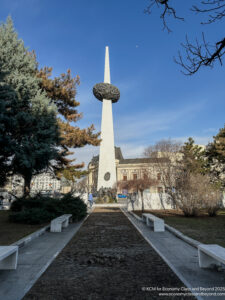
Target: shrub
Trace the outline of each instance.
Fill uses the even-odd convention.
[[[24,206],[24,199],[22,198],[17,198],[16,200],[12,202],[10,209],[10,210],[14,212],[18,212],[22,211],[22,210]]]
[[[72,214],[73,221],[78,221],[85,217],[87,213],[87,207],[85,203],[78,197],[73,197],[71,193],[64,195],[61,199],[57,199],[43,196],[39,194],[32,197],[26,198],[22,197],[13,202],[11,206],[11,213],[9,217],[10,221],[30,224],[39,224],[47,222],[61,215],[66,214]]]
[[[209,216],[212,217],[216,216],[218,211],[222,208],[222,192],[218,189],[217,189],[213,186],[211,186],[211,188],[205,198],[205,202],[206,210]]]
[[[118,200],[111,197],[108,198],[108,203],[116,203],[117,201]]]
[[[221,199],[222,195],[220,190],[213,184],[212,184],[209,176],[207,175],[188,173],[190,174],[186,174],[186,177],[179,179],[177,187],[177,205],[183,212],[185,216],[198,216],[202,210],[206,211],[210,216],[215,216],[217,212],[220,208]]]
[[[117,203],[117,199],[110,196],[104,195],[106,196],[100,197],[98,197],[95,201],[95,203],[99,204],[112,203]]]
[[[9,214],[9,219],[14,222],[29,224],[40,224],[48,222],[52,217],[55,218],[45,210],[41,208],[31,208],[18,212],[14,213],[10,215]]]
[[[75,197],[70,193],[67,194],[66,193],[60,201],[60,206],[62,214],[72,214],[73,221],[78,221],[85,217],[87,213],[87,206],[80,197]]]

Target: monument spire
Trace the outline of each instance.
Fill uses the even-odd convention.
[[[108,83],[110,84],[111,82],[110,75],[110,71],[109,56],[109,50],[108,46],[106,46],[105,53],[105,64],[104,79],[104,83]]]
[[[108,45],[105,50],[105,60],[104,79],[104,83],[100,83],[95,85],[93,89],[93,93],[98,100],[102,101],[102,111],[101,134],[101,140],[99,157],[98,174],[97,191],[102,187],[112,188],[117,181],[116,176],[115,152],[114,141],[113,118],[112,109],[112,103],[117,102],[120,96],[120,92],[115,86],[111,85],[110,71],[109,58],[109,50]]]

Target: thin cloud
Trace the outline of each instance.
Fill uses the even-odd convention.
[[[202,106],[202,103],[198,103],[198,104],[175,110],[167,110],[157,113],[150,109],[146,111],[139,113],[134,113],[129,116],[121,117],[117,118],[115,128],[115,133],[117,142],[129,141],[131,139],[142,139],[152,133],[161,131],[165,131],[171,128],[177,124],[182,121],[183,122],[185,117],[186,118],[189,122],[191,117],[193,118],[196,112],[200,110]],[[189,116],[188,120],[186,116]]]
[[[127,143],[125,144],[120,144],[119,147],[120,147],[124,158],[136,158],[143,157],[143,155],[144,149],[148,146],[144,145],[139,145],[135,143]]]
[[[71,151],[74,151],[74,154],[69,157],[72,158],[76,159],[74,163],[76,164],[83,163],[84,161],[85,165],[85,169],[87,168],[88,164],[91,160],[93,156],[95,156],[99,154],[99,147],[89,146],[89,145],[82,148],[71,149]]]
[[[28,0],[12,1],[4,0],[2,4],[3,5],[8,9],[9,13],[11,13],[13,14],[20,10],[25,10],[30,12],[28,13],[34,15],[38,15],[41,13],[41,9],[40,0]]]
[[[216,134],[218,132],[218,128],[206,128],[208,129],[204,129],[203,132],[203,133],[207,133]]]

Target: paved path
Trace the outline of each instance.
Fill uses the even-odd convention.
[[[160,253],[171,267],[179,276],[182,280],[188,287],[197,288],[195,292],[198,292],[198,288],[202,287],[202,296],[205,292],[208,296],[203,296],[200,298],[209,300],[214,299],[225,299],[225,271],[218,272],[217,270],[203,269],[199,268],[198,257],[197,249],[178,238],[168,231],[157,233],[154,232],[142,222],[138,220],[130,214],[124,211],[129,219],[144,236],[149,243]],[[214,293],[215,287],[221,287],[217,292],[218,294],[223,293],[223,296],[209,296],[210,293]]]
[[[185,286],[174,273],[129,221],[119,208],[107,207],[108,208],[96,207],[93,212],[85,222],[78,232],[40,278],[24,298],[24,300],[91,300],[98,299],[103,300],[120,300],[130,299],[134,300],[155,299],[177,299],[171,293],[169,297],[161,296],[159,289],[166,288],[181,288]],[[181,297],[179,299],[193,299],[193,297]]]
[[[75,234],[80,227],[82,223],[81,223],[71,224],[65,229],[60,233],[53,233],[47,232],[30,243],[24,247],[19,249],[18,265],[17,270],[0,270],[0,300],[21,300],[26,293],[46,269],[49,265]]]
[[[144,291],[144,288],[182,288],[191,287],[202,288],[202,292],[210,294],[215,286],[225,288],[225,273],[212,270],[204,270],[199,268],[198,263],[197,250],[176,237],[168,231],[161,233],[155,233],[144,224],[127,213],[129,220],[120,212],[119,208],[105,208],[97,207],[80,229],[80,224],[72,224],[62,233],[47,233],[33,241],[25,247],[19,250],[19,262],[17,271],[0,271],[0,300],[21,300],[38,278],[39,279],[24,299],[29,300],[38,300],[115,299],[173,299],[171,290],[169,296],[159,296],[159,292],[154,290]],[[215,299],[225,299],[225,296],[219,297],[210,297],[201,297],[208,300]],[[178,296],[174,299],[189,299],[189,297]],[[155,250],[163,257],[170,267],[168,267]],[[172,270],[182,279],[182,283]],[[152,244],[152,248],[146,241]],[[137,227],[137,232],[133,226]]]

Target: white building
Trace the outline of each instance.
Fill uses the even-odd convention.
[[[35,194],[42,191],[56,192],[60,192],[61,188],[61,182],[60,180],[56,178],[50,173],[46,172],[46,173],[39,174],[32,177],[31,184],[31,193]],[[6,184],[5,189],[9,191],[18,196],[22,196],[23,194],[24,184],[24,180],[22,176],[20,175],[13,175],[13,176],[9,178],[7,185]]]
[[[43,173],[32,177],[31,186],[31,192],[48,191],[55,191],[59,192],[61,188],[61,181],[51,175],[50,173]]]

